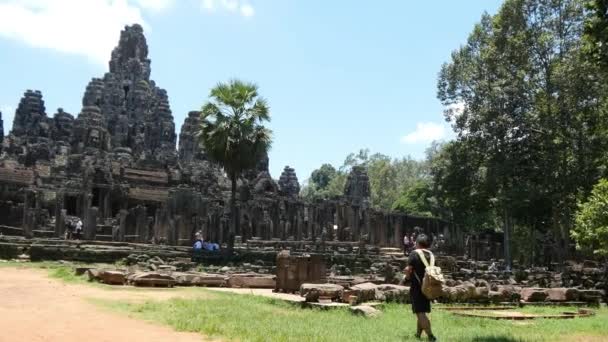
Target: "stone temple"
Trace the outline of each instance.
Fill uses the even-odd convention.
[[[206,239],[225,245],[233,236],[238,244],[249,243],[260,246],[296,244],[308,249],[363,243],[376,246],[401,247],[402,236],[418,225],[430,234],[457,237],[451,226],[441,220],[381,212],[369,207],[370,187],[365,169],[356,166],[348,178],[344,197],[317,203],[306,203],[299,198],[300,185],[294,169],[287,166],[276,182],[268,173],[268,157],[262,160],[239,180],[236,231],[230,232],[229,183],[222,170],[207,158],[196,137],[199,126],[199,111],[189,111],[181,128],[178,146],[174,120],[167,91],[161,88],[150,78],[151,67],[146,40],[141,25],[126,26],[109,60],[109,71],[99,78],[92,78],[84,91],[80,113],[73,115],[59,108],[51,117],[47,111],[42,92],[28,89],[18,104],[10,132],[7,136],[0,135],[0,230],[5,235],[21,235],[27,238],[62,238],[66,221],[75,216],[83,220],[85,240],[146,243],[174,246],[190,246],[196,232],[201,231]],[[3,123],[0,116],[0,134]]]
[[[366,168],[354,166],[347,178],[343,196],[310,204],[299,197],[300,187],[295,169],[286,166],[276,182],[269,173],[267,155],[239,179],[235,216],[230,211],[230,185],[223,171],[209,159],[196,138],[200,123],[200,112],[188,112],[179,134],[179,145],[167,92],[150,79],[151,70],[147,44],[141,26],[131,25],[122,30],[118,46],[112,51],[108,72],[100,78],[93,78],[84,91],[80,112],[75,116],[59,108],[52,116],[48,116],[42,92],[28,89],[18,103],[10,133],[4,137],[2,115],[0,114],[0,259],[63,260],[98,263],[124,261],[130,270],[100,271],[87,270],[89,277],[108,276],[103,282],[111,283],[120,275],[118,283],[154,281],[202,286],[270,287],[289,292],[299,291],[310,301],[318,300],[327,287],[306,290],[304,282],[328,282],[336,288],[349,287],[348,291],[339,290],[345,302],[368,299],[365,295],[374,294],[374,299],[408,301],[407,288],[393,284],[407,261],[401,248],[403,236],[420,230],[435,238],[433,248],[448,280],[444,298],[451,302],[499,302],[550,298],[557,294],[556,300],[595,302],[608,292],[608,273],[595,262],[567,264],[559,270],[520,270],[515,274],[501,270],[495,262],[502,258],[501,239],[493,233],[464,236],[462,231],[442,220],[380,211],[370,207],[370,185]],[[194,255],[191,246],[197,232],[222,247],[220,251]],[[84,222],[82,240],[65,239],[66,223],[77,218]],[[192,273],[191,269],[198,261],[205,262],[205,269],[218,274]],[[190,273],[161,274],[159,270],[179,270]],[[545,257],[551,259],[552,248],[548,248]]]

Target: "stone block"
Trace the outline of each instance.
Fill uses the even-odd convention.
[[[381,301],[401,303],[410,303],[410,288],[405,286],[390,284],[381,284],[376,287],[375,299]]]
[[[176,278],[176,285],[181,286],[191,286],[214,287],[222,287],[226,286],[227,280],[228,278],[225,276],[217,274],[197,273],[173,273],[172,276]]]
[[[255,274],[234,274],[230,275],[227,281],[227,286],[233,288],[265,288],[274,289],[276,286],[276,277],[274,276]]]
[[[129,275],[127,278],[128,283],[135,286],[161,287],[172,287],[176,284],[176,280],[173,276],[156,272],[142,272]]]
[[[578,301],[580,296],[579,290],[572,288],[551,288],[546,290],[548,295],[546,300],[550,301],[555,302]]]
[[[300,288],[300,295],[306,298],[306,302],[317,302],[319,299],[319,297],[325,297],[330,298],[334,300],[341,298],[344,290],[343,286],[335,284],[315,284],[303,283]]]
[[[541,288],[525,288],[520,291],[521,296],[521,300],[525,301],[526,302],[541,302],[546,300],[548,296],[548,292],[547,289]]]
[[[371,283],[370,282],[354,285],[349,288],[352,293],[352,295],[356,296],[358,302],[362,302],[371,301],[376,299],[376,292],[378,285]]]
[[[99,277],[100,281],[104,283],[104,284],[113,285],[122,285],[124,284],[126,280],[125,273],[121,271],[105,270],[100,272]]]

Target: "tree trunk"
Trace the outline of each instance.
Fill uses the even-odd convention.
[[[504,209],[503,227],[504,235],[504,258],[506,267],[509,272],[512,266],[511,253],[510,247],[511,233],[511,222],[507,209]]]
[[[232,254],[234,248],[234,244],[236,228],[237,221],[236,204],[237,179],[236,174],[231,174],[231,188],[230,211],[230,215],[231,215],[229,228],[228,245],[229,252]]]

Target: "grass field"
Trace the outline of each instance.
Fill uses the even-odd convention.
[[[220,293],[199,289],[211,293],[203,300],[193,300],[175,299],[163,302],[151,302],[136,304],[105,302],[101,305],[128,313],[136,317],[168,325],[180,331],[200,332],[208,336],[241,341],[395,341],[414,340],[415,321],[409,306],[393,304],[384,306],[382,316],[378,318],[367,318],[356,316],[343,309],[327,311],[315,309],[301,309],[278,300],[247,295]],[[431,316],[436,336],[443,341],[492,341],[496,342],[527,341],[608,341],[608,309],[602,307],[595,317],[565,320],[505,321],[459,317],[441,310],[435,310]],[[537,313],[555,313],[575,309],[571,308],[525,308],[522,312]]]
[[[140,303],[113,301],[94,301],[103,308],[122,312],[134,317],[170,326],[179,331],[199,332],[205,335],[223,340],[254,341],[402,341],[414,340],[415,321],[408,305],[387,304],[382,308],[383,314],[377,318],[366,318],[353,315],[345,309],[326,311],[315,309],[302,309],[279,300],[261,297],[217,292],[200,288],[176,289],[174,291],[185,291],[201,299],[173,299],[166,301],[151,301]],[[604,307],[598,310],[595,317],[566,320],[503,321],[460,317],[436,308],[431,315],[434,331],[440,341],[485,341],[496,342],[527,341],[608,341],[608,309]],[[46,268],[51,277],[70,283],[88,283],[85,278],[75,276],[71,267],[54,263],[9,265],[8,266]],[[555,314],[564,311],[572,311],[576,308],[551,308],[531,307],[519,310],[523,312]],[[96,284],[109,290],[119,288]]]

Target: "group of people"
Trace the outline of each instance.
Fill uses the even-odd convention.
[[[430,319],[426,315],[431,312],[431,301],[426,297],[422,291],[422,286],[425,275],[426,268],[429,264],[428,260],[434,260],[433,254],[429,249],[431,246],[431,242],[428,236],[422,232],[420,228],[416,227],[410,236],[404,235],[404,252],[408,259],[407,266],[404,271],[406,277],[410,282],[410,295],[412,310],[417,319],[417,327],[415,337],[420,339],[423,332],[426,333],[429,341],[435,341],[437,340],[432,331]]]
[[[194,252],[211,251],[219,251],[220,247],[219,244],[210,242],[204,240],[201,232],[197,232],[195,235],[195,239],[193,247]]]
[[[70,219],[66,220],[65,235],[65,239],[68,240],[77,239],[75,240],[80,240],[82,235],[83,229],[83,225],[82,221],[78,218],[76,219]]]

